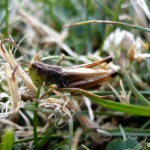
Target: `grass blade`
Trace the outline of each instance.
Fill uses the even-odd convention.
[[[123,128],[125,132],[126,135],[129,136],[150,136],[150,130],[149,129],[145,129],[133,128]],[[119,128],[114,128],[116,129],[105,130],[112,136],[121,136],[121,133]]]
[[[8,37],[8,33],[9,23],[9,0],[5,0],[5,6],[6,18],[5,17],[6,21],[5,19],[6,23],[5,32],[5,37]]]
[[[104,4],[102,4],[104,3],[99,0],[96,0],[96,2],[107,14],[111,17],[113,17],[113,12],[110,10],[112,9],[110,9]]]
[[[78,26],[85,25],[94,23],[105,24],[109,24],[123,27],[127,27],[131,29],[137,30],[145,32],[150,32],[150,29],[149,28],[145,28],[141,26],[129,24],[122,22],[115,21],[103,20],[89,20],[87,21],[79,22],[69,25],[63,27],[65,28],[69,27]]]
[[[129,75],[128,77],[127,73],[123,73],[123,76],[126,82],[130,89],[135,95],[136,96],[137,96],[140,101],[146,105],[150,105],[150,102],[138,91],[131,81]]]
[[[14,138],[14,134],[12,129],[7,129],[9,130],[6,130],[2,139],[2,144],[3,142],[2,146],[2,150],[12,150],[13,149],[12,146],[13,148]]]
[[[37,131],[38,121],[38,115],[37,110],[35,110],[34,115],[33,124],[34,138],[34,147],[35,145],[34,149],[37,150],[38,148],[38,137],[37,139],[38,135]],[[38,100],[39,99],[40,95],[40,92],[41,88],[39,87],[37,92],[36,95],[36,99]],[[35,103],[35,108],[38,108],[38,101]]]
[[[103,106],[105,108],[114,110],[127,113],[128,114],[130,114],[140,116],[148,116],[146,117],[150,116],[150,106],[142,106],[130,104],[123,104],[118,102],[114,102],[109,100],[103,99],[101,97],[86,91],[81,89],[73,88],[71,89],[67,88],[63,88],[65,89],[60,89],[60,91],[66,91],[72,93],[82,94],[86,96],[91,99],[91,100],[99,105]]]

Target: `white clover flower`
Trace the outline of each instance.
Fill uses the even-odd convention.
[[[125,46],[125,48],[129,48],[132,43],[136,41],[135,40],[133,34],[125,30],[122,30],[118,28],[113,32],[111,33],[110,34],[107,38],[104,43],[103,49],[107,51],[108,51],[112,50],[112,46],[113,47],[117,49],[120,47]],[[121,45],[122,44],[124,45]]]
[[[148,47],[142,40],[140,37],[135,38],[135,37],[131,32],[117,28],[114,32],[110,33],[110,34],[107,38],[104,43],[103,49],[108,52],[111,56],[118,58],[120,58],[122,53],[127,54],[128,54],[128,57],[133,59],[136,60],[142,60],[147,57],[150,57],[150,54],[146,53],[143,53]],[[130,56],[131,55],[133,56]]]

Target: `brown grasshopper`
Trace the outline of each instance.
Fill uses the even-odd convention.
[[[34,62],[29,64],[28,67],[29,74],[35,86],[39,87],[43,85],[44,83],[49,86],[50,85],[54,84],[59,88],[77,88],[86,89],[99,86],[103,84],[103,82],[107,81],[111,79],[117,75],[117,72],[110,69],[108,69],[105,67],[108,63],[112,61],[112,57],[109,56],[101,60],[93,62],[93,63],[79,65],[77,66],[67,67],[63,67],[56,65],[51,65],[45,64],[41,62],[36,59],[35,60]],[[5,52],[2,45],[4,42],[8,42],[12,44],[16,47],[18,48],[18,46],[12,41],[8,39],[1,41],[1,47],[4,52]]]
[[[99,86],[104,82],[109,80],[110,79],[111,79],[117,75],[117,72],[109,69],[105,69],[104,65],[102,67],[102,64],[107,64],[111,61],[112,61],[112,57],[105,57],[107,58],[88,64],[84,64],[76,66],[70,67],[60,67],[60,66],[44,64],[44,63],[36,61],[30,64],[28,69],[29,71],[30,77],[31,75],[32,80],[37,87],[40,87],[44,82],[47,86],[48,85],[54,84],[58,86],[58,88],[79,88],[86,89],[94,87]],[[94,68],[97,67],[99,66],[102,68],[96,68],[98,69]]]

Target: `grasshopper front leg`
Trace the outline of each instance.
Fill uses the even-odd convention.
[[[65,92],[70,93],[74,95],[83,95],[81,94],[85,95],[90,95],[91,96],[96,95],[88,91],[78,88],[58,88],[57,90],[61,92]],[[114,99],[114,96],[112,95],[105,95],[103,96],[98,96],[101,97],[103,99]]]

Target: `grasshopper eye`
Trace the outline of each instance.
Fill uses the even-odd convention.
[[[41,78],[45,78],[45,74],[47,73],[44,67],[43,69],[41,66],[38,66],[37,69],[37,74],[41,76],[43,77]]]
[[[37,71],[39,72],[43,71],[42,67],[41,66],[37,66]]]
[[[34,63],[32,64],[31,65],[32,70],[33,69],[37,69],[37,65]]]

